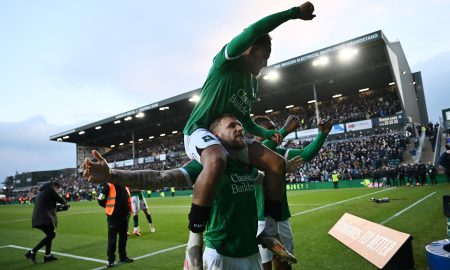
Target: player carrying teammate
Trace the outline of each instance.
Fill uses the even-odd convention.
[[[203,165],[203,170],[198,177],[194,190],[191,210],[189,214],[189,223],[190,235],[186,252],[186,259],[189,269],[200,269],[198,253],[192,251],[203,245],[202,233],[209,218],[212,201],[215,195],[215,188],[226,166],[227,152],[218,140],[208,129],[213,120],[225,113],[233,114],[242,124],[248,133],[281,143],[282,138],[281,134],[274,130],[267,130],[255,124],[250,116],[251,107],[255,100],[258,86],[257,78],[262,68],[267,66],[267,61],[271,52],[271,39],[268,33],[287,21],[293,19],[310,20],[314,18],[314,7],[309,1],[300,6],[281,12],[270,15],[249,26],[241,33],[224,46],[214,58],[213,63],[202,89],[200,100],[194,109],[184,129],[186,153],[191,159],[195,159]],[[270,238],[264,242],[281,257],[292,262],[296,261],[294,257],[286,251],[279,238],[276,220],[280,220],[281,214],[282,180],[285,173],[285,162],[283,158],[259,144],[251,144],[248,148],[248,153],[243,154],[240,159],[266,173],[264,182],[266,227],[259,239]]]

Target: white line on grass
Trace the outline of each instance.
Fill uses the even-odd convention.
[[[288,204],[291,206],[308,205],[324,205],[322,204],[317,204],[309,203],[311,204],[306,203],[304,204],[300,203],[298,204]]]
[[[138,257],[132,258],[135,260],[139,260],[148,257],[160,254],[161,253],[167,252],[173,250],[184,247],[188,246],[186,245],[188,244],[183,244],[181,245],[180,245],[172,247],[162,250],[157,251],[150,253]],[[107,268],[106,266],[101,266],[103,267],[99,267],[91,270],[99,270]]]
[[[437,192],[434,192],[426,196],[404,209],[398,212],[389,218],[380,223],[381,225],[385,225],[384,224],[399,216],[411,208],[415,206],[426,199],[435,194]]]
[[[56,252],[52,252],[52,254],[58,255],[60,256],[73,258],[83,260],[96,262],[106,264],[108,263],[108,261],[99,259],[86,257],[82,256],[73,255],[65,253]],[[31,250],[31,248],[24,247],[20,246],[12,245],[8,245],[7,247],[26,250]],[[39,250],[39,252],[44,253],[44,251],[43,250]]]
[[[134,260],[137,260],[152,256],[169,251],[173,250],[187,246],[187,244],[184,244],[176,246],[173,247],[158,251],[147,254],[137,257],[134,258]]]
[[[389,188],[387,189],[386,189],[374,192],[367,194],[362,195],[348,199],[325,205],[323,206],[307,210],[294,214],[291,216],[295,216],[304,214],[315,211],[332,206],[336,205],[353,200],[363,197],[387,191],[392,189],[394,188]]]

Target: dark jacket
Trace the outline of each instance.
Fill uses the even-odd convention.
[[[53,187],[53,183],[46,183],[40,187],[39,192],[35,199],[35,204],[32,217],[32,227],[43,225],[48,225],[53,224],[56,228],[57,224],[56,207],[56,203],[66,204],[65,199],[58,195]]]
[[[444,167],[445,169],[450,170],[450,154],[449,154],[446,152],[444,152],[440,157],[438,161],[438,164]]]

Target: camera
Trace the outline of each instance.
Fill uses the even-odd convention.
[[[66,211],[70,208],[70,205],[66,204],[65,205],[57,204],[56,210],[57,212]]]

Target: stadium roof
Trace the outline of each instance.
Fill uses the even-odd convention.
[[[314,100],[313,84],[316,89],[318,101],[331,99],[333,95],[341,94],[345,96],[357,94],[360,89],[381,89],[394,81],[392,69],[387,50],[389,42],[381,31],[377,31],[272,65],[263,70],[260,79],[258,101],[254,104],[252,112],[256,114],[264,114],[266,110],[271,109],[275,111],[283,109],[288,105],[301,106],[306,106],[310,100]],[[75,143],[79,145],[109,147],[110,145],[129,142],[132,138],[136,141],[140,138],[147,139],[151,136],[157,137],[161,134],[169,134],[176,131],[181,133],[195,103],[188,100],[195,95],[199,95],[201,89],[196,89],[177,96],[154,103],[95,122],[51,136],[49,140]],[[264,79],[264,77],[275,70],[279,75],[277,80]],[[138,113],[145,113],[143,118],[136,117]],[[319,64],[326,62],[325,57],[329,60],[327,65]]]

